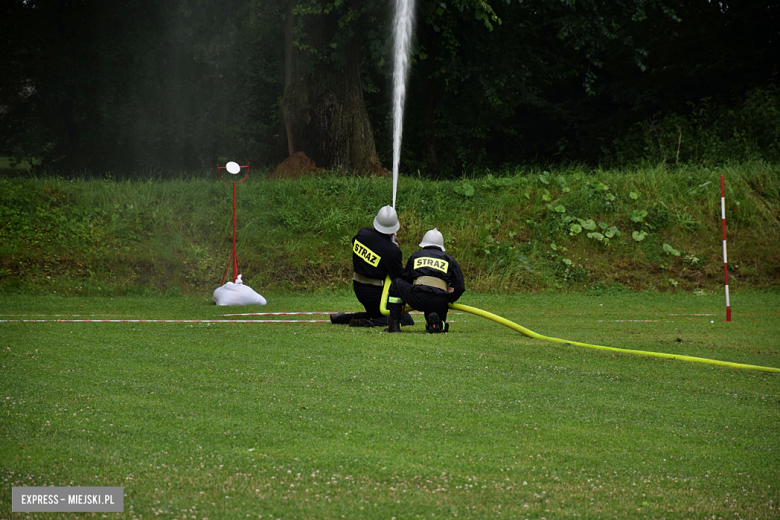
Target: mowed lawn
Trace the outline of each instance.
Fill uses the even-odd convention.
[[[421,323],[399,334],[320,323],[86,323],[54,320],[121,319],[241,320],[328,319],[318,315],[225,317],[227,313],[359,310],[352,295],[269,295],[266,307],[217,307],[207,298],[74,298],[3,296],[0,305],[0,399],[0,518],[101,518],[103,513],[11,514],[11,491],[14,486],[124,486],[124,513],[107,513],[108,518],[266,519],[393,518],[780,518],[780,374],[602,351],[532,339],[489,320],[469,314],[453,314],[450,334],[427,335]],[[669,353],[780,368],[780,293],[732,293],[733,322],[726,324],[723,294],[633,294],[509,296],[466,293],[460,303],[490,311],[543,335],[611,347]]]

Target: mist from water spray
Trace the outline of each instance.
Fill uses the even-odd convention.
[[[403,126],[403,116],[406,93],[406,82],[408,75],[412,34],[414,0],[396,0],[396,9],[394,23],[394,61],[393,84],[393,200],[392,205],[395,209]]]

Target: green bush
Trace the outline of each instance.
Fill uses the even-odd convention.
[[[751,89],[747,96],[732,106],[709,98],[702,99],[698,104],[690,103],[687,114],[671,113],[658,113],[649,120],[635,124],[626,137],[616,141],[614,159],[621,164],[632,164],[640,161],[655,164],[674,165],[695,163],[712,165],[734,161],[752,161],[757,160],[780,161],[780,90],[775,83]]]

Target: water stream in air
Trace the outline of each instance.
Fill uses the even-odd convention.
[[[399,169],[403,124],[403,116],[406,93],[406,83],[408,75],[412,34],[414,0],[396,0],[396,10],[394,22],[394,61],[393,84],[393,201],[392,205],[395,209]]]

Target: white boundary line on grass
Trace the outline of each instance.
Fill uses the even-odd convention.
[[[228,314],[224,314],[221,316],[265,316],[288,315],[325,315],[336,314],[336,312],[266,312],[262,313],[248,313]],[[414,311],[409,313],[410,314],[422,315],[423,312]],[[464,313],[458,312],[452,312],[448,314],[462,314]]]
[[[55,314],[20,314],[0,314],[0,316],[15,317],[89,317],[106,316],[110,316],[110,314],[97,314],[83,315],[79,314],[77,315]]]
[[[85,320],[63,319],[55,320],[0,320],[0,323],[14,322],[31,323],[326,323],[330,320],[164,320],[142,319],[132,320],[128,319],[120,320]]]
[[[264,312],[262,313],[244,313],[222,314],[222,316],[266,316],[289,315],[324,315],[335,314],[335,312]]]
[[[627,323],[656,323],[660,321],[661,320],[597,320],[597,322],[601,323],[606,322]]]

